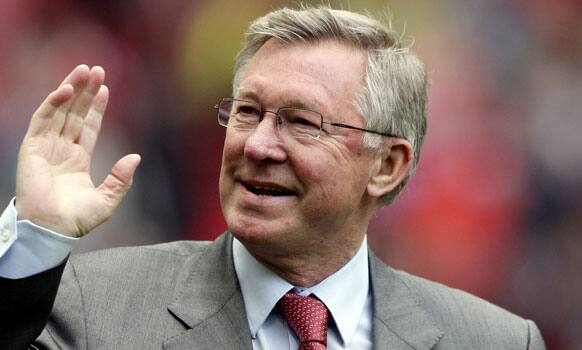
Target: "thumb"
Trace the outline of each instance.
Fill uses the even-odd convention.
[[[141,160],[141,157],[137,154],[130,154],[125,156],[116,162],[102,184],[97,189],[105,198],[106,201],[111,204],[113,208],[115,208],[130,188],[132,184],[135,171]]]

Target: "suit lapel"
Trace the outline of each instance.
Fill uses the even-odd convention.
[[[174,300],[168,307],[169,311],[188,328],[183,332],[166,340],[163,345],[165,350],[190,349],[210,350],[227,349],[252,349],[251,339],[243,301],[232,260],[232,237],[227,232],[211,244],[207,252],[188,261],[177,282]],[[386,266],[370,251],[370,263],[371,285],[374,301],[374,315],[373,326],[374,348],[379,349],[413,349],[420,350],[431,349],[439,342],[443,335],[415,299],[408,288],[395,272]]]
[[[443,332],[438,329],[428,315],[417,302],[409,289],[393,270],[384,265],[370,250],[370,262],[371,284],[374,300],[374,318],[373,322],[374,342],[375,349],[432,349],[442,338]]]
[[[166,340],[163,348],[168,350],[183,349],[206,349],[210,350],[227,349],[251,349],[251,339],[242,297],[238,284],[232,258],[232,237],[228,233],[223,235],[211,244],[207,252],[201,256],[191,259],[187,264],[177,282],[174,301],[168,306],[168,310],[188,328],[184,332]]]

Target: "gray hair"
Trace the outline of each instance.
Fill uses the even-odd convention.
[[[235,61],[233,87],[235,92],[243,78],[246,66],[259,49],[271,38],[275,38],[285,43],[304,42],[315,42],[328,39],[337,40],[363,50],[367,53],[367,63],[365,81],[354,103],[356,107],[366,121],[366,128],[403,137],[410,142],[414,150],[414,160],[409,172],[404,180],[393,190],[380,198],[379,205],[386,205],[392,202],[405,186],[413,172],[419,159],[421,146],[426,130],[426,111],[428,80],[425,67],[419,58],[401,43],[400,37],[393,29],[390,22],[384,24],[370,16],[342,10],[337,10],[324,6],[315,8],[303,6],[297,10],[285,8],[271,12],[253,22],[247,32],[245,45],[238,54]],[[378,149],[383,143],[382,136],[366,133],[363,140],[365,147]]]

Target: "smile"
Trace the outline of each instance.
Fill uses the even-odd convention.
[[[281,187],[270,186],[262,185],[252,185],[248,183],[242,183],[246,190],[256,195],[263,196],[279,196],[277,197],[286,196],[292,196],[296,194],[294,192]]]

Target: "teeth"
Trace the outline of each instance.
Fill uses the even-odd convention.
[[[275,192],[279,193],[288,192],[283,190],[275,188],[259,187],[253,187],[257,190],[260,191],[264,191]]]
[[[268,195],[277,196],[288,195],[292,194],[291,192],[284,189],[267,187],[257,186],[246,184],[245,187],[250,191],[256,194],[261,195]]]

